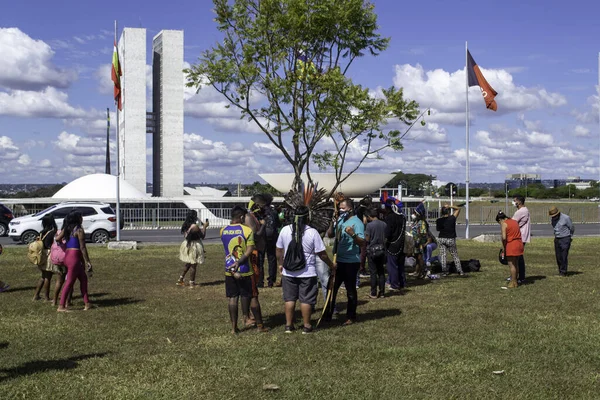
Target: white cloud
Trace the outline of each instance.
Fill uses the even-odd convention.
[[[551,147],[554,143],[553,136],[549,134],[533,131],[533,132],[526,134],[526,138],[529,143],[534,146],[542,147]]]
[[[430,107],[436,112],[432,113],[431,119],[437,122],[457,123],[464,123],[465,95],[465,70],[461,69],[451,73],[441,69],[425,71],[421,65],[402,64],[396,66],[396,74],[394,80],[395,86],[403,88],[406,97],[417,101],[422,108]],[[499,94],[496,98],[498,105],[498,114],[536,109],[546,107],[558,107],[567,104],[565,97],[558,93],[552,93],[543,88],[527,87],[515,85],[511,74],[505,70],[497,69],[481,69],[484,75],[490,84]],[[480,93],[480,88],[472,87],[469,92],[470,96],[471,114],[477,114],[494,115],[486,110]],[[435,118],[436,113],[443,121]]]
[[[22,154],[18,159],[18,163],[24,166],[27,166],[31,164],[31,157],[25,154]]]
[[[68,95],[64,92],[51,87],[47,87],[41,92],[32,91],[12,90],[8,92],[0,92],[0,115],[5,115],[21,117],[73,118],[90,118],[96,115],[98,111],[87,111],[80,108],[75,108],[68,103]]]
[[[48,86],[60,88],[66,88],[77,78],[76,73],[56,67],[52,62],[54,52],[48,44],[40,40],[33,39],[17,28],[0,28],[0,82],[0,86],[10,89],[25,90],[38,90]]]
[[[573,135],[577,137],[590,137],[590,131],[589,129],[585,127],[580,125],[576,125],[576,126],[573,130]]]

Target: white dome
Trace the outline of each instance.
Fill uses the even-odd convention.
[[[347,180],[340,184],[337,190],[343,192],[346,196],[359,198],[374,192],[393,179],[394,174],[388,173],[371,174],[369,173],[353,173]],[[295,176],[294,173],[267,173],[258,175],[276,189],[283,193],[287,193],[291,187]],[[329,192],[335,184],[336,180],[334,173],[311,173],[312,182],[317,182],[319,188],[324,188]],[[307,179],[306,174],[302,174],[302,178],[306,183]]]
[[[113,175],[103,174],[90,174],[74,180],[58,191],[52,198],[59,199],[112,200],[116,201],[116,181],[117,177]],[[148,197],[145,193],[140,192],[129,183],[121,179],[120,186],[120,199],[142,199]]]

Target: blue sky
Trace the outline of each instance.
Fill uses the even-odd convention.
[[[499,182],[509,173],[539,173],[544,178],[577,177],[599,179],[600,173],[598,166],[600,131],[598,124],[598,18],[600,3],[589,1],[543,1],[528,2],[442,1],[414,2],[375,0],[381,34],[392,38],[389,49],[377,57],[365,57],[353,65],[349,76],[374,92],[393,85],[404,88],[406,96],[433,110],[426,126],[409,132],[403,152],[386,152],[383,160],[368,160],[360,172],[390,172],[395,170],[433,174],[443,181],[465,182],[465,90],[464,85],[465,40],[491,86],[498,92],[498,113],[486,110],[478,88],[471,88],[471,182]],[[64,0],[60,2],[33,1],[9,3],[3,0],[0,29],[0,169],[4,183],[68,182],[87,173],[104,172],[106,107],[113,109],[110,75],[114,18],[121,27],[145,27],[148,31],[148,65],[151,61],[150,38],[163,29],[184,29],[185,61],[191,63],[220,37],[213,23],[212,1],[169,1],[169,9],[161,9],[163,1],[121,1],[117,12],[106,3]],[[196,96],[188,90],[185,105],[185,182],[254,182],[260,172],[279,172],[290,169],[255,128],[239,120],[232,110],[223,109],[223,99],[208,88]],[[362,150],[357,146],[349,158],[358,158]]]

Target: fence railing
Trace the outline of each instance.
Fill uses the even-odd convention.
[[[189,210],[188,208],[125,208],[120,210],[124,223],[124,229],[179,229],[184,221]],[[567,205],[563,204],[559,206],[560,211],[569,215],[574,223],[600,223],[600,209],[595,205],[579,204]],[[214,228],[220,228],[226,226],[231,218],[231,208],[204,208],[197,210],[199,221],[209,220],[209,225]],[[495,218],[499,208],[504,211],[504,207],[496,206],[484,206],[475,204],[471,206],[469,214],[470,224],[477,225],[496,224]],[[528,206],[532,223],[537,224],[549,223],[548,206]],[[15,217],[36,213],[46,208],[28,208],[13,210]],[[437,206],[428,208],[428,221],[433,224],[439,216],[439,210]],[[462,209],[458,219],[459,224],[465,224],[465,210]],[[405,207],[404,212],[407,217],[412,213],[414,207]],[[517,209],[513,208],[508,210],[509,217]]]

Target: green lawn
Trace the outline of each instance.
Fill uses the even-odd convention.
[[[599,238],[576,238],[570,257],[572,276],[557,278],[551,239],[537,239],[525,249],[531,283],[514,290],[500,290],[509,271],[497,262],[498,245],[459,241],[461,259],[480,258],[483,270],[464,279],[450,278],[425,284],[414,280],[407,295],[367,301],[368,287],[365,281],[359,291],[359,323],[343,329],[336,320],[311,335],[285,334],[281,289],[262,289],[261,304],[271,332],[263,335],[248,330],[237,336],[230,335],[219,246],[208,246],[207,260],[199,275],[202,286],[196,291],[174,286],[181,264],[177,259],[178,246],[148,247],[133,252],[115,252],[94,246],[90,251],[96,274],[90,283],[91,301],[98,307],[85,313],[81,299],[76,297],[73,314],[59,314],[47,303],[31,302],[38,271],[26,262],[24,246],[6,248],[0,259],[0,278],[10,283],[13,289],[0,295],[0,398],[49,399],[381,399],[522,399],[600,398],[600,306],[597,298],[600,281]],[[275,384],[281,388],[276,392],[262,390],[264,384]],[[491,373],[503,370],[502,376]]]

